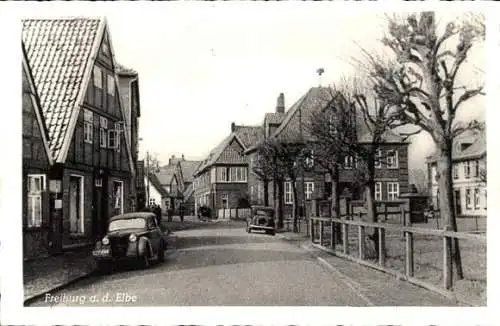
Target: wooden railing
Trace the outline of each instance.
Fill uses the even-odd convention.
[[[449,247],[453,238],[472,241],[486,244],[486,237],[482,235],[444,230],[413,227],[408,223],[407,212],[402,211],[402,225],[382,223],[367,222],[360,220],[353,220],[351,216],[343,216],[339,219],[326,217],[311,217],[310,229],[309,232],[312,243],[321,249],[328,251],[338,256],[346,258],[367,266],[386,272],[407,280],[413,283],[432,290],[442,291],[433,285],[414,278],[414,252],[413,243],[415,234],[422,235],[434,236],[442,238],[443,262],[443,285],[444,289],[449,290],[453,288],[452,269],[452,259]],[[404,238],[405,244],[405,273],[403,274],[395,270],[386,267],[386,230],[401,232]],[[374,228],[378,235],[378,261],[374,263],[365,260],[366,247],[365,246],[365,238],[366,228]],[[357,234],[358,252],[353,255],[349,253],[349,230],[348,226],[353,226],[357,227]],[[325,226],[331,227],[329,243],[329,248],[325,244]],[[337,225],[340,227],[342,240],[336,238],[335,240]],[[342,246],[341,251],[335,249],[338,243]]]

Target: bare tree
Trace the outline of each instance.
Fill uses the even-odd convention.
[[[341,83],[334,88],[330,88],[328,92],[328,97],[320,109],[311,114],[309,124],[306,125],[312,137],[312,141],[308,145],[314,155],[314,162],[316,162],[328,172],[331,177],[331,198],[330,213],[333,218],[340,218],[340,200],[339,177],[339,171],[344,161],[344,156],[351,154],[351,145],[356,141],[355,112],[355,104],[348,90],[349,85]],[[334,230],[338,242],[340,239],[340,229]]]
[[[417,126],[431,136],[438,150],[437,170],[438,174],[440,213],[444,220],[445,229],[457,231],[456,216],[453,208],[452,167],[452,151],[453,139],[468,130],[482,127],[476,120],[465,123],[456,121],[456,114],[468,100],[483,93],[483,86],[473,87],[460,85],[457,77],[468,57],[473,46],[484,39],[484,24],[479,24],[473,20],[463,20],[462,25],[450,21],[442,33],[437,29],[434,12],[422,12],[418,17],[414,14],[404,18],[388,17],[389,32],[382,42],[390,49],[397,59],[397,65],[385,65],[365,51],[366,56],[374,67],[371,75],[376,81],[375,90],[378,98],[396,107],[398,116],[401,122]],[[458,277],[463,279],[463,274],[458,239],[454,239],[451,250]],[[483,22],[484,18],[473,16]]]
[[[284,164],[283,164],[281,144],[277,141],[273,139],[267,139],[258,145],[257,150],[257,158],[254,170],[258,176],[260,176],[261,180],[273,180],[273,201],[278,219],[277,228],[283,228],[283,186],[285,175]],[[264,187],[264,196],[268,199],[268,187]]]
[[[428,188],[428,183],[426,173],[423,169],[413,169],[409,171],[410,179],[412,182],[416,187],[418,192],[425,195],[428,194],[429,189]]]

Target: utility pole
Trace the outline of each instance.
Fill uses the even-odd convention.
[[[147,196],[146,201],[146,205],[149,206],[150,193],[149,178],[149,174],[150,170],[149,165],[149,151],[147,151],[146,156],[146,175],[147,185],[146,194]]]

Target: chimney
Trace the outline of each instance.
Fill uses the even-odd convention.
[[[231,125],[231,132],[234,132],[236,128],[235,122],[232,122]]]
[[[284,113],[285,110],[284,95],[283,93],[280,93],[277,99],[276,112],[277,113]]]

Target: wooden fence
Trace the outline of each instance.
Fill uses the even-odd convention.
[[[440,237],[442,241],[443,263],[443,286],[445,290],[449,290],[453,288],[452,269],[452,259],[450,250],[449,250],[452,239],[460,239],[478,242],[482,244],[486,244],[486,237],[483,235],[434,229],[413,227],[408,223],[407,212],[402,211],[402,225],[383,223],[366,222],[361,220],[355,220],[350,216],[343,216],[339,219],[326,217],[311,217],[310,230],[310,238],[313,245],[341,257],[346,258],[366,266],[386,272],[417,285],[448,295],[445,291],[431,284],[425,282],[414,277],[414,251],[413,247],[414,235],[423,235]],[[385,257],[386,239],[385,234],[387,230],[400,232],[404,238],[405,244],[405,272],[403,274],[393,269],[386,267],[386,255]],[[365,260],[366,246],[365,242],[366,228],[374,228],[378,234],[378,261],[374,263]],[[349,233],[349,226],[357,227],[357,234],[358,252],[354,254],[349,253],[349,237],[353,235]],[[332,231],[338,227],[341,228],[342,241],[336,241],[335,236],[337,235]],[[331,228],[329,241],[325,241],[325,228]],[[335,249],[336,244],[340,244],[342,247],[340,252]],[[329,247],[324,243],[329,242]]]

